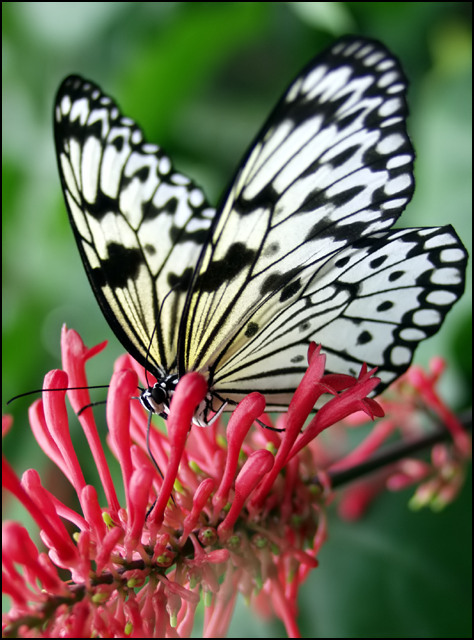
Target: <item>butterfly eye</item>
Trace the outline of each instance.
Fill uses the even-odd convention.
[[[175,383],[188,371],[200,371],[208,379],[210,400],[196,420],[207,425],[210,406],[230,409],[250,391],[261,391],[267,398],[267,410],[285,410],[305,370],[307,347],[312,340],[323,345],[328,372],[357,375],[363,363],[378,368],[379,392],[408,368],[418,343],[438,331],[448,310],[463,292],[467,253],[452,227],[417,229],[391,229],[412,197],[414,152],[406,130],[406,80],[397,60],[381,43],[358,37],[344,37],[309,63],[285,92],[246,155],[217,212],[207,202],[203,192],[192,180],[177,172],[161,147],[147,142],[141,130],[98,86],[75,75],[65,79],[58,92],[55,111],[55,139],[61,181],[73,231],[94,293],[110,325],[128,352],[154,375],[159,383],[143,393],[142,402],[149,411],[166,413]]]

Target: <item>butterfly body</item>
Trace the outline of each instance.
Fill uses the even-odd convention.
[[[142,405],[148,412],[157,414],[166,419],[168,415],[172,397],[179,381],[179,376],[176,374],[165,376],[142,392],[139,399]],[[203,400],[196,409],[193,418],[193,424],[200,427],[209,426],[214,422],[227,407],[228,401],[221,400],[219,408],[215,407],[216,397],[210,389]]]
[[[327,357],[327,371],[356,375],[364,362],[379,369],[380,391],[408,368],[418,342],[437,332],[448,310],[463,292],[466,252],[450,226],[425,229],[390,229],[412,197],[414,152],[406,131],[406,83],[398,62],[382,44],[354,36],[339,40],[309,64],[287,90],[251,146],[217,211],[208,204],[201,189],[175,169],[161,148],[146,141],[140,128],[96,85],[75,75],[65,79],[58,92],[55,111],[55,140],[61,179],[72,227],[92,287],[106,319],[128,352],[156,377],[158,384],[145,391],[142,403],[148,409],[166,415],[178,379],[188,371],[200,371],[208,381],[209,393],[196,415],[196,424],[208,424],[212,413],[231,408],[250,391],[261,391],[266,396],[268,410],[285,410],[305,370],[308,343],[320,342]]]

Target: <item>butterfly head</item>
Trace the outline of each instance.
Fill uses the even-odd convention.
[[[142,405],[148,412],[155,413],[166,419],[170,412],[170,402],[178,384],[179,376],[174,374],[162,378],[152,386],[144,390],[140,396],[140,401]],[[210,390],[196,409],[192,422],[195,426],[206,427],[215,422],[225,409],[228,408],[229,403],[219,398],[217,408],[213,407],[216,399]]]
[[[152,386],[144,390],[140,396],[140,401],[144,408],[151,413],[155,413],[164,417],[168,416],[170,402],[178,381],[178,375],[169,375],[159,380]]]

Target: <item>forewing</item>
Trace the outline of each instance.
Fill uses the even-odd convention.
[[[202,256],[182,323],[179,342],[179,371],[194,369],[210,374],[223,364],[223,353],[230,357],[229,342],[239,350],[262,325],[251,319],[262,306],[277,316],[291,303],[291,299],[323,262],[357,239],[390,228],[411,197],[413,189],[412,167],[413,151],[405,130],[405,81],[398,63],[381,44],[356,38],[348,38],[337,42],[332,48],[314,60],[289,88],[251,148],[217,216],[211,239]]]
[[[77,76],[70,76],[62,83],[56,99],[54,129],[60,176],[71,223],[92,288],[108,322],[128,352],[157,376],[176,368],[177,333],[184,303],[193,270],[215,213],[207,203],[203,193],[191,180],[175,171],[169,159],[158,146],[147,143],[141,130],[132,120],[122,115],[117,105],[94,84]]]

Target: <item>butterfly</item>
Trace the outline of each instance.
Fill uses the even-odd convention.
[[[178,379],[190,370],[206,376],[209,394],[196,412],[194,422],[202,426],[210,424],[212,412],[232,409],[251,390],[265,394],[268,411],[285,410],[305,370],[308,343],[320,342],[327,357],[327,371],[357,375],[363,362],[378,369],[379,393],[408,368],[418,343],[438,331],[446,314],[463,292],[467,253],[452,227],[391,229],[412,196],[414,151],[406,131],[406,80],[397,59],[379,42],[352,36],[342,38],[308,64],[283,95],[246,154],[218,209],[212,208],[197,184],[174,169],[172,162],[159,146],[147,142],[138,124],[122,114],[116,103],[92,82],[75,75],[65,79],[58,90],[54,114],[55,141],[60,176],[69,217],[90,284],[107,321],[127,351],[158,380],[141,394],[141,402],[149,410],[166,416]]]

